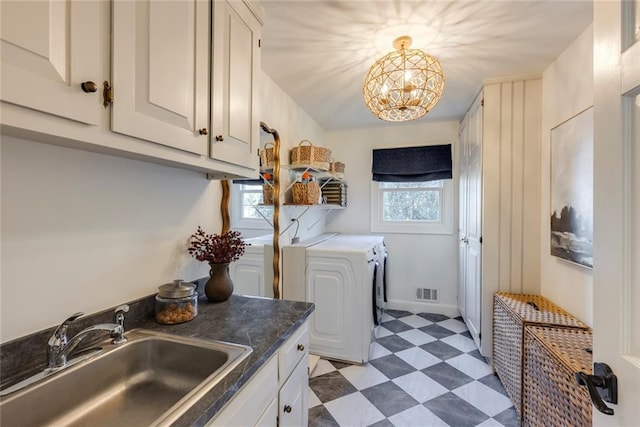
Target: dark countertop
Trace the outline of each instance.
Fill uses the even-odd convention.
[[[155,322],[153,308],[153,296],[131,303],[132,309],[128,314],[125,325],[127,329],[140,328],[202,339],[217,340],[250,346],[253,352],[180,417],[172,426],[204,426],[264,364],[278,349],[304,322],[313,311],[315,305],[308,303],[232,295],[227,301],[220,303],[210,303],[204,298],[199,299],[198,316],[191,321],[176,325],[162,325]],[[0,348],[3,373],[3,381],[18,375],[17,370],[23,377],[25,369],[41,369],[38,363],[43,360],[42,355],[46,348],[46,341],[53,328],[4,344]],[[108,320],[113,314],[113,310],[106,310],[98,314],[73,322],[74,330],[99,321]],[[35,354],[37,363],[30,363],[23,358],[25,354]],[[69,327],[69,337],[77,332]]]

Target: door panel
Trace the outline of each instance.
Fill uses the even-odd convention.
[[[53,0],[49,1],[0,1],[0,48],[2,55],[0,98],[4,101],[88,124],[97,125],[101,112],[99,91],[94,93],[86,93],[81,90],[81,82],[88,81],[101,82],[99,37],[100,33],[99,2],[68,1]]]
[[[636,425],[640,416],[640,318],[640,181],[638,170],[640,166],[640,46],[638,33],[640,1],[612,1],[594,2],[594,267],[593,271],[594,331],[594,361],[607,363],[618,377],[618,405],[607,404],[615,410],[614,416],[607,416],[594,409],[594,425]]]
[[[112,85],[115,91],[112,115],[112,130],[121,133],[197,154],[207,154],[208,137],[200,133],[201,129],[208,128],[209,95],[208,70],[209,3],[197,0],[152,2],[148,0],[133,1],[115,0],[113,6]]]

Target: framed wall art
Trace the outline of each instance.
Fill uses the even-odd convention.
[[[589,108],[557,126],[551,130],[551,181],[550,249],[552,255],[588,268],[593,268],[593,108]]]

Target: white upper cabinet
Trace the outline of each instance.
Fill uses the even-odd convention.
[[[83,2],[66,0],[34,1],[11,1],[1,0],[0,5],[0,30],[1,74],[0,99],[9,103],[74,120],[85,124],[98,125],[101,113],[100,77],[99,13],[99,3],[94,1]],[[95,83],[96,92],[84,92],[81,88],[81,83],[90,81]]]
[[[115,0],[113,4],[112,65],[112,85],[114,89],[114,100],[112,114],[112,130],[121,133],[194,153],[207,155],[209,86],[208,81],[209,35],[209,2],[200,0],[159,1],[141,0]]]
[[[259,49],[261,24],[249,5],[242,1],[219,0],[213,2],[213,12],[212,17],[213,35],[211,60],[212,88],[210,155],[213,159],[227,162],[258,171],[259,121],[257,109],[257,80],[260,67],[260,56]]]

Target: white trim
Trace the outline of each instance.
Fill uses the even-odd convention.
[[[453,234],[453,226],[454,210],[453,212],[454,183],[454,179],[444,179],[441,192],[441,201],[440,221],[435,222],[421,221],[395,222],[383,221],[381,217],[382,215],[380,195],[379,183],[375,181],[371,181],[371,209],[370,213],[371,224],[370,226],[371,232],[378,233],[427,234]]]
[[[456,305],[443,304],[406,301],[402,300],[389,300],[386,305],[385,309],[408,311],[414,313],[430,313],[446,315],[453,318],[461,315]]]

